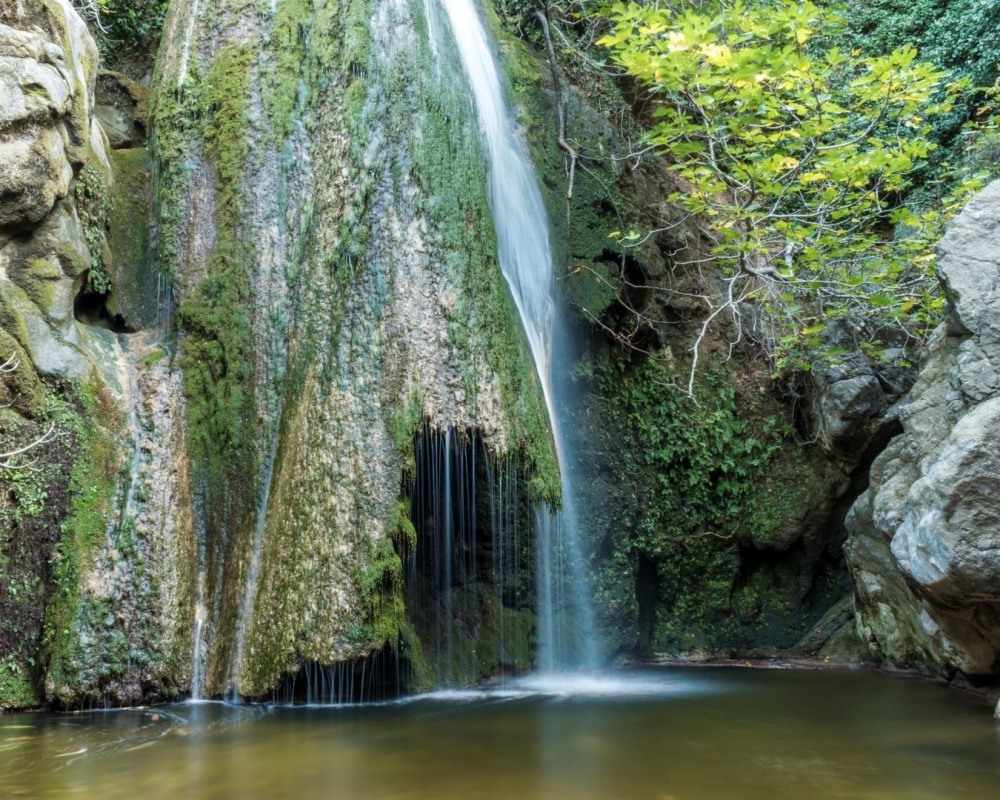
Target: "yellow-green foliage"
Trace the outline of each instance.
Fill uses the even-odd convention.
[[[607,12],[615,28],[598,43],[610,48],[617,63],[651,90],[653,106],[648,141],[667,155],[686,189],[667,198],[714,224],[714,257],[732,281],[726,287],[738,301],[755,296],[780,328],[776,345],[777,365],[807,368],[830,316],[847,316],[900,326],[918,338],[938,321],[942,304],[933,273],[905,245],[884,235],[885,221],[918,229],[925,221],[897,203],[913,172],[933,148],[928,120],[947,112],[963,84],[950,85],[943,100],[932,101],[947,75],[920,60],[908,44],[883,56],[864,56],[840,51],[835,42],[843,23],[837,12],[793,0],[736,1],[697,9],[615,4]],[[625,245],[643,236],[638,230],[618,234]]]
[[[228,48],[218,55],[200,87],[203,144],[215,170],[217,194],[217,241],[209,259],[207,275],[179,309],[181,322],[188,334],[183,359],[188,406],[189,437],[199,462],[211,475],[220,476],[227,465],[250,451],[252,443],[246,427],[253,418],[251,376],[253,343],[250,316],[252,245],[239,237],[239,211],[243,198],[245,172],[249,159],[249,145],[247,105],[254,53],[250,46]],[[245,461],[238,469],[245,470]]]

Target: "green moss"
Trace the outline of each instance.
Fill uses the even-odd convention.
[[[72,467],[69,485],[69,507],[53,557],[53,593],[46,610],[44,647],[48,665],[48,683],[55,688],[56,695],[65,699],[76,697],[83,687],[77,685],[73,658],[79,643],[77,621],[82,593],[81,580],[105,534],[114,511],[114,502],[121,469],[119,434],[123,422],[115,401],[99,385],[88,385],[79,389],[80,410],[65,407],[58,413],[64,423],[72,429],[79,442],[78,456]]]
[[[143,369],[148,369],[168,357],[168,353],[163,349],[159,347],[156,347],[140,359],[139,364]]]
[[[105,185],[103,172],[91,162],[83,167],[74,184],[76,204],[91,256],[91,262],[87,283],[89,290],[101,296],[110,292],[112,284],[104,256],[106,243],[105,236],[112,211],[113,201]]]
[[[115,178],[111,193],[111,207],[108,219],[107,242],[112,256],[111,273],[112,295],[107,304],[112,315],[121,315],[130,327],[137,329],[155,324],[157,291],[149,257],[148,215],[150,187],[150,163],[148,151],[144,147],[126,150],[112,150],[110,157]]]
[[[252,283],[248,273],[253,259],[253,246],[240,235],[240,214],[245,172],[249,163],[251,122],[247,110],[254,53],[251,45],[227,48],[218,54],[198,93],[202,108],[202,139],[205,152],[213,164],[216,180],[216,244],[210,255],[206,276],[179,308],[179,319],[188,336],[182,361],[188,405],[188,435],[195,462],[209,482],[222,479],[228,470],[237,469],[245,477],[256,434],[248,427],[254,418],[252,385],[253,341],[250,316]]]
[[[405,607],[402,595],[403,586],[402,563],[391,538],[383,537],[374,542],[360,575],[358,594],[363,606],[367,609],[365,627],[357,636],[360,641],[376,650],[386,645],[395,646],[399,638],[400,622],[405,619]]]
[[[786,415],[774,398],[751,387],[734,388],[736,376],[723,364],[708,363],[700,375],[696,403],[670,384],[675,381],[649,360],[618,355],[597,368],[595,384],[609,444],[601,457],[619,465],[613,477],[591,473],[595,491],[610,494],[587,500],[592,525],[604,530],[605,546],[614,556],[599,569],[598,592],[610,638],[625,647],[676,653],[700,647],[714,650],[768,644],[790,645],[812,609],[808,595],[817,591],[822,546],[800,546],[781,557],[763,554],[768,547],[790,548],[808,527],[808,519],[830,494],[830,479],[806,449],[792,441]],[[637,631],[635,640],[621,635],[625,630]],[[631,595],[637,604],[621,602]]]
[[[24,709],[38,706],[40,699],[29,673],[30,667],[23,664],[16,658],[10,657],[6,660],[0,660],[0,710],[7,709]]]
[[[424,423],[424,402],[418,391],[412,391],[408,396],[407,402],[398,406],[392,410],[388,423],[396,447],[402,461],[402,470],[404,479],[413,477],[416,471],[414,442]]]

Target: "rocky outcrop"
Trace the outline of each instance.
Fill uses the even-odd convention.
[[[74,303],[92,266],[92,247],[99,248],[100,231],[89,238],[70,189],[83,168],[89,164],[97,183],[110,184],[111,172],[106,153],[106,137],[93,115],[98,56],[96,45],[85,25],[66,0],[20,3],[0,16],[0,173],[0,323],[28,352],[35,367],[44,375],[83,378],[101,347],[74,318]]]
[[[118,72],[102,70],[97,79],[95,113],[108,137],[109,144],[114,149],[129,149],[144,146],[146,141],[148,112],[148,88]]]
[[[997,181],[975,197],[950,226],[940,245],[939,273],[950,305],[946,321],[931,339],[918,380],[899,411],[903,431],[873,463],[870,487],[853,507],[847,520],[850,536],[845,550],[855,583],[858,630],[873,652],[895,663],[950,676],[960,673],[974,680],[996,677],[1000,660],[1000,457],[996,444],[1000,410],[1000,185]]]
[[[421,7],[395,0],[342,4],[279,3],[272,12],[255,4],[174,0],[166,22],[151,103],[161,263],[175,281],[193,498],[203,547],[199,572],[205,586],[200,657],[206,695],[235,689],[258,696],[304,664],[329,665],[366,658],[403,638],[400,520],[407,481],[414,480],[414,438],[427,420],[432,430],[454,429],[461,440],[482,442],[492,456],[520,453],[551,498],[558,485],[542,397],[498,263],[478,122],[453,41],[442,20],[425,18]]]
[[[148,155],[140,148],[113,152],[122,181],[115,187],[106,136],[97,115],[98,49],[86,26],[67,0],[20,0],[0,6],[0,365],[0,454],[36,443],[8,469],[0,468],[0,657],[6,672],[0,683],[0,708],[41,703],[130,702],[174,693],[190,663],[194,551],[183,439],[183,418],[176,402],[178,380],[153,333],[126,341],[109,330],[108,308],[135,328],[156,321],[156,295],[137,267],[145,264]],[[120,78],[103,87],[105,103],[116,102],[131,125],[120,142],[138,144],[144,107],[141,89]],[[113,307],[106,299],[117,288]]]

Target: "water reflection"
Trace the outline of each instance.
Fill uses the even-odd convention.
[[[997,732],[988,706],[978,699],[932,685],[865,673],[712,670],[652,670],[614,676],[566,676],[518,681],[474,691],[438,693],[370,707],[290,708],[196,704],[138,711],[100,712],[70,716],[24,715],[0,718],[0,798],[193,798],[197,800],[273,798],[430,798],[452,800],[648,798],[652,800],[815,798],[924,799],[1000,797]]]

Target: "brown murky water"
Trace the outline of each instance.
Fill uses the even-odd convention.
[[[496,691],[442,693],[379,706],[322,708],[271,708],[209,704],[59,716],[35,714],[0,717],[0,798],[200,799],[423,798],[438,800],[584,800],[588,799],[709,800],[846,798],[852,800],[942,800],[946,798],[1000,799],[1000,732],[985,701],[934,685],[864,672],[778,671],[721,668],[648,670],[615,674],[608,678],[557,678],[522,682]]]

